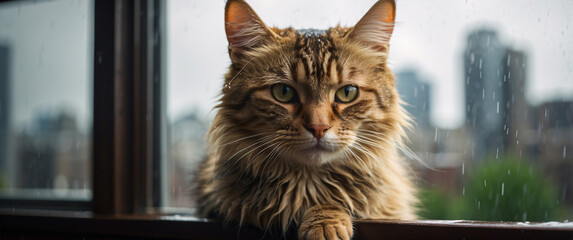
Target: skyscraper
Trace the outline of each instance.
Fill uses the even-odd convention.
[[[506,147],[518,154],[524,145],[519,143],[522,135],[530,128],[534,113],[532,110],[525,94],[526,78],[526,57],[524,53],[510,48],[506,48],[504,56],[502,60],[503,72],[503,82],[502,84],[504,92],[503,105],[504,111],[504,128],[506,139]]]
[[[430,104],[431,88],[430,84],[421,81],[417,71],[411,70],[405,70],[396,73],[396,82],[401,99],[406,103],[405,108],[414,119],[414,121],[419,128],[428,128],[431,126],[430,119]]]
[[[489,154],[498,156],[509,149],[514,149],[518,146],[519,128],[527,128],[527,124],[528,104],[525,98],[524,88],[526,76],[525,65],[526,58],[524,53],[511,49],[500,42],[495,31],[489,30],[478,30],[469,35],[466,49],[464,55],[464,66],[466,101],[466,127],[472,132],[474,144],[472,156],[474,160],[480,160]]]

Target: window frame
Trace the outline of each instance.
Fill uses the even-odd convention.
[[[158,179],[151,177],[158,174],[158,141],[152,141],[160,129],[159,113],[160,107],[154,104],[160,96],[160,60],[159,23],[160,15],[159,11],[160,2],[151,0],[128,1],[124,0],[110,1],[95,0],[94,86],[94,100],[93,193],[94,213],[107,214],[145,212],[148,206],[157,206],[159,202]]]
[[[161,159],[166,149],[161,140],[166,132],[164,96],[165,82],[160,80],[163,75],[161,45],[165,2],[158,0],[94,0],[93,125],[92,172],[93,180],[93,201],[61,201],[10,199],[0,200],[0,238],[8,236],[26,236],[36,238],[51,236],[106,236],[110,238],[139,237],[185,239],[227,239],[261,237],[260,232],[249,227],[239,228],[209,220],[158,213],[157,209],[161,203],[161,192],[165,190],[159,176],[167,174]],[[512,223],[464,221],[406,221],[384,220],[359,220],[354,223],[356,239],[401,239],[407,236],[412,239],[442,238],[477,238],[500,239],[514,238],[533,239],[540,238],[573,239],[573,228]]]
[[[221,223],[216,221],[175,215],[123,214],[108,214],[100,215],[89,212],[28,212],[20,210],[14,213],[6,213],[0,210],[0,238],[18,236],[30,239],[76,239],[80,237],[91,239],[137,239],[141,238],[154,239],[273,239],[273,237],[253,227],[245,226],[239,228],[235,225]],[[555,225],[496,222],[464,221],[411,221],[389,220],[359,220],[354,222],[354,239],[524,239],[573,239],[573,228]]]

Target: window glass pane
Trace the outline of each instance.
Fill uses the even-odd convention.
[[[420,217],[432,219],[467,219],[521,221],[543,221],[572,219],[573,213],[573,134],[573,41],[572,2],[567,0],[546,2],[502,1],[419,1],[397,1],[397,22],[390,44],[389,66],[393,69],[402,99],[408,104],[406,108],[415,119],[416,127],[409,134],[409,147],[419,159],[409,159],[417,175],[422,203]],[[167,113],[170,126],[168,142],[169,156],[169,175],[166,205],[174,207],[193,207],[188,189],[196,164],[204,158],[204,136],[213,113],[208,112],[215,105],[229,62],[223,21],[224,1],[168,1],[167,6]],[[375,1],[297,1],[282,2],[250,0],[249,3],[268,26],[323,29],[336,25],[351,26],[359,20]]]
[[[64,199],[91,200],[91,158],[92,100],[92,83],[93,29],[92,24],[93,6],[91,1],[19,1],[0,4],[0,198],[37,199]]]
[[[168,1],[166,5],[167,29],[166,49],[167,105],[168,125],[168,153],[169,159],[168,170],[169,182],[165,190],[168,199],[166,205],[170,207],[189,207],[193,206],[189,187],[192,180],[192,174],[197,165],[205,156],[205,134],[208,129],[212,115],[209,111],[216,104],[217,96],[223,83],[223,76],[230,62],[227,56],[227,43],[221,20],[225,2],[177,1]]]

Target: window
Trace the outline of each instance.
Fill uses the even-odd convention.
[[[0,199],[78,200],[83,201],[91,201],[91,174],[92,84],[93,26],[92,1],[75,2],[62,0],[45,2],[13,2],[0,4]]]

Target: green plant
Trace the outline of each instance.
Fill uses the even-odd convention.
[[[435,188],[427,189],[421,191],[419,196],[420,198],[420,205],[418,211],[418,216],[423,219],[449,220],[456,219],[461,219],[464,217],[462,215],[465,203],[459,197],[449,196],[439,189]]]
[[[536,166],[525,160],[519,160],[511,156],[506,156],[498,160],[489,160],[479,167],[475,173],[470,178],[465,188],[466,193],[462,198],[466,206],[464,215],[466,219],[494,221],[543,221],[554,220],[558,218],[559,212],[558,195],[552,184],[547,181],[538,170]]]

